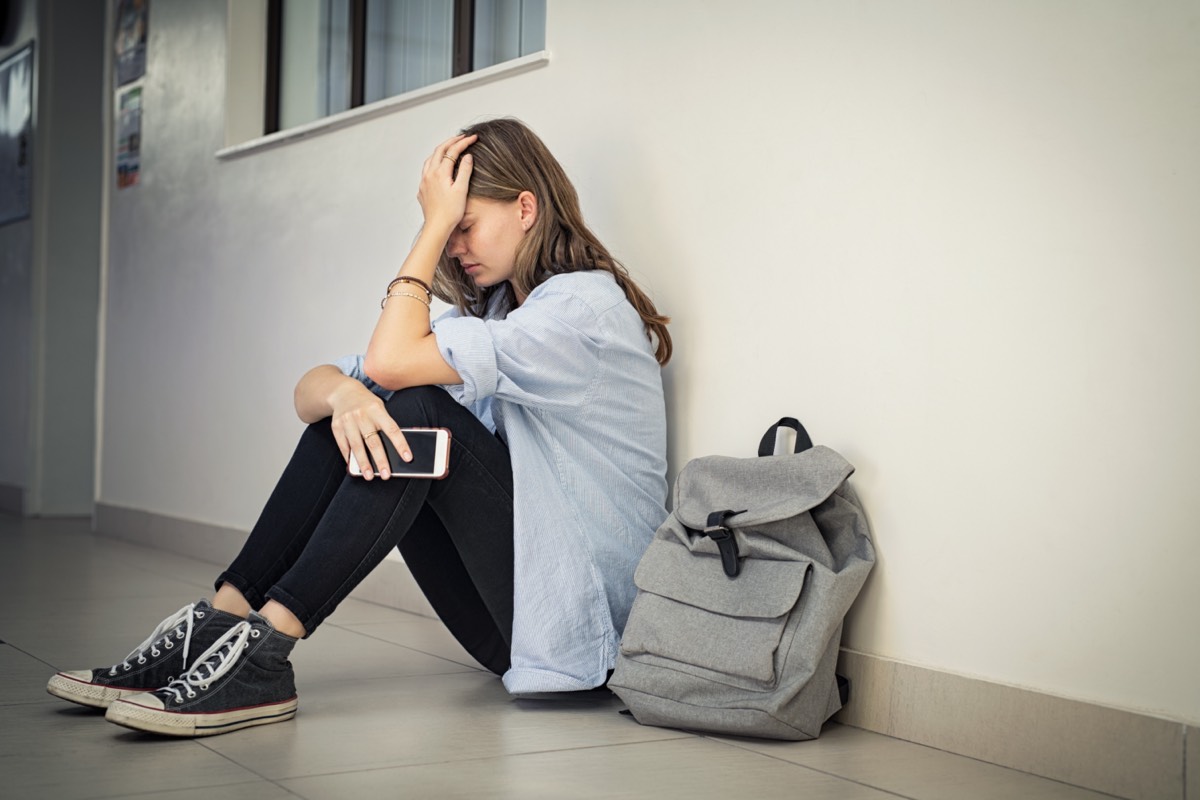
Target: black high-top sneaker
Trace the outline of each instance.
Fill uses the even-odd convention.
[[[187,605],[161,622],[150,635],[121,662],[113,666],[79,671],[61,671],[50,679],[46,689],[52,695],[86,706],[105,708],[122,696],[149,691],[164,686],[186,672],[198,655],[204,652],[224,633],[243,620],[238,616],[214,609],[207,600],[202,599],[196,603]]]
[[[287,658],[297,640],[275,630],[266,619],[252,612],[248,620],[240,622],[224,634],[198,658],[188,672],[157,691],[123,697],[110,705],[106,714],[107,721],[133,729],[171,736],[194,737],[222,734],[246,727],[290,720],[294,717],[298,703],[292,666]]]

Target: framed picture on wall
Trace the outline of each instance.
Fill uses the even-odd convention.
[[[33,42],[0,62],[0,225],[29,217],[31,205],[33,129],[33,81],[34,75]]]
[[[116,18],[115,45],[115,68],[117,85],[122,86],[140,78],[145,74],[146,66],[147,22],[148,0],[119,0]]]
[[[138,184],[140,173],[140,150],[142,103],[142,88],[138,86],[123,92],[119,97],[117,120],[117,149],[116,156],[117,188],[122,189]]]

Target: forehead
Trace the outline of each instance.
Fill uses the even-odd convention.
[[[510,203],[502,201],[486,198],[472,196],[468,196],[465,207],[464,216],[471,217],[478,217],[496,213],[500,211]]]

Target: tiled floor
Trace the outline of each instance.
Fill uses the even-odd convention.
[[[290,722],[199,740],[166,740],[112,726],[98,713],[47,696],[43,686],[56,668],[87,668],[118,661],[169,613],[209,592],[213,565],[90,535],[84,521],[26,520],[0,515],[0,796],[7,798],[255,798],[613,798],[788,798],[852,800],[859,798],[981,799],[1100,798],[1099,794],[833,723],[817,742],[789,743],[724,739],[640,726],[618,713],[619,701],[605,691],[540,700],[512,698],[464,653],[438,622],[351,599],[320,630],[294,652],[301,702],[297,718]]]

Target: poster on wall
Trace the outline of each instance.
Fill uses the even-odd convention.
[[[142,99],[142,88],[138,87],[127,90],[120,95],[117,119],[117,129],[116,176],[118,189],[123,189],[135,185],[139,182]]]
[[[143,77],[146,69],[147,15],[149,0],[119,0],[116,18],[115,47],[115,56],[117,85],[121,86]]]
[[[33,43],[0,62],[0,225],[29,217],[31,204],[33,127]]]

